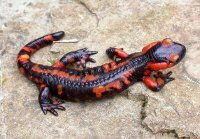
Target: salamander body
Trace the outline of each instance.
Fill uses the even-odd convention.
[[[34,63],[29,59],[33,53],[45,46],[50,45],[55,41],[60,40],[64,36],[64,32],[60,31],[52,34],[46,35],[27,44],[21,49],[17,57],[17,63],[20,72],[26,76],[30,80],[36,83],[39,89],[39,102],[42,110],[45,115],[48,111],[57,116],[58,114],[55,109],[65,110],[65,108],[59,104],[63,103],[62,99],[67,100],[73,100],[75,101],[80,100],[84,101],[85,100],[98,99],[113,95],[118,94],[136,82],[141,81],[145,83],[147,87],[154,91],[159,91],[166,84],[175,79],[169,76],[173,73],[169,71],[167,74],[163,74],[160,70],[172,67],[182,60],[186,52],[186,48],[181,44],[174,42],[168,38],[161,41],[154,42],[143,48],[141,52],[130,54],[128,54],[120,48],[108,48],[106,51],[108,57],[114,60],[113,62],[104,64],[105,65],[90,68],[86,68],[86,62],[94,62],[96,61],[89,56],[96,54],[98,51],[89,51],[85,48],[65,54],[61,59],[51,66],[47,66],[40,64]],[[82,70],[78,70],[67,68],[66,66],[71,63],[75,63],[83,68]],[[51,97],[56,95],[57,99]],[[152,73],[155,76],[152,78]]]

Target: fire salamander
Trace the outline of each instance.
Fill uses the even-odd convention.
[[[61,59],[51,66],[47,66],[31,62],[30,57],[36,51],[43,47],[61,39],[64,35],[64,31],[59,31],[39,38],[25,45],[20,51],[17,57],[18,70],[37,85],[39,89],[39,104],[45,115],[49,110],[53,115],[58,116],[56,109],[65,110],[65,109],[61,104],[63,103],[63,99],[75,101],[79,100],[83,101],[85,100],[98,99],[117,94],[128,88],[131,85],[136,82],[141,81],[150,89],[154,91],[158,91],[164,87],[162,86],[175,79],[170,76],[172,73],[171,71],[165,74],[159,71],[172,67],[181,61],[185,55],[186,49],[184,45],[172,41],[171,39],[167,38],[161,41],[154,42],[143,48],[141,52],[130,54],[128,54],[120,48],[109,48],[105,51],[109,58],[113,59],[113,62],[104,64],[104,65],[91,68],[86,68],[86,62],[94,62],[96,61],[89,56],[96,54],[98,51],[89,51],[85,48],[65,54]],[[84,68],[81,70],[76,70],[65,67],[71,63],[75,63]]]

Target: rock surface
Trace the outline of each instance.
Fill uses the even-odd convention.
[[[0,3],[0,40],[1,44],[0,51],[0,65],[1,81],[0,104],[0,138],[108,138],[159,138],[191,138],[196,139],[200,138],[200,76],[200,61],[199,57],[200,51],[199,39],[200,35],[200,2],[197,0],[179,0],[175,1],[169,0],[147,0],[143,1],[137,0],[133,1],[129,0],[52,0],[48,1],[34,0],[1,0]],[[109,61],[104,51],[110,47],[122,47],[128,52],[140,51],[145,45],[153,41],[169,37],[186,45],[187,49],[187,54],[183,62],[171,69],[176,80],[168,84],[161,92],[153,93],[146,88],[142,83],[138,83],[129,88],[128,93],[128,97],[125,93],[115,97],[95,102],[76,103],[68,102],[65,103],[66,111],[59,113],[59,117],[55,117],[49,114],[45,116],[40,109],[37,101],[38,95],[38,91],[34,84],[19,74],[16,64],[16,55],[22,46],[33,39],[58,30],[64,30],[66,33],[65,39],[76,38],[81,42],[70,44],[55,44],[54,46],[45,48],[36,53],[31,59],[35,62],[50,65],[51,60],[58,59],[64,54],[70,51],[86,47],[90,49],[100,51],[94,57],[98,62],[89,66],[99,65]]]

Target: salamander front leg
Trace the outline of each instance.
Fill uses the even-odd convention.
[[[75,63],[79,66],[84,67],[82,68],[86,68],[86,63],[89,62],[95,63],[96,61],[94,59],[90,58],[90,56],[95,54],[98,52],[96,51],[86,51],[87,49],[85,48],[83,49],[82,49],[72,52],[66,54],[58,61],[53,65],[53,67],[64,68],[65,68],[65,66],[69,65],[67,64]]]
[[[111,47],[106,50],[106,54],[107,54],[109,58],[114,59],[116,62],[117,57],[118,58],[122,59],[128,57],[128,54],[122,50],[124,49],[122,48],[115,48]]]
[[[63,102],[56,99],[53,99],[51,95],[50,91],[48,87],[44,86],[42,88],[42,86],[40,87],[39,100],[40,106],[42,110],[45,115],[47,114],[47,111],[51,112],[53,115],[58,116],[58,114],[55,109],[64,110],[66,109],[64,107],[60,105]]]
[[[146,86],[153,91],[157,91],[161,90],[164,86],[165,85],[171,81],[175,80],[174,79],[173,77],[170,77],[172,73],[171,71],[166,74],[161,73],[163,72],[158,71],[154,76],[155,79],[153,79],[153,78],[149,76],[145,76],[143,77],[143,81]]]
[[[76,63],[77,65],[82,67],[84,70],[86,67],[87,62],[97,63],[96,62],[93,58],[90,58],[90,56],[99,53],[96,51],[87,51],[87,48],[82,48],[84,49],[79,49],[81,50],[75,51],[79,54],[76,56]]]

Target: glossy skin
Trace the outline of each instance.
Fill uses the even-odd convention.
[[[111,96],[119,93],[128,88],[129,86],[138,81],[143,81],[152,91],[158,91],[166,84],[175,79],[171,77],[170,78],[171,72],[164,74],[159,71],[176,65],[183,58],[186,52],[185,46],[184,46],[169,39],[152,43],[143,48],[142,52],[128,54],[119,48],[110,48],[106,50],[107,55],[111,58],[116,60],[114,62],[104,64],[104,65],[91,68],[86,68],[86,62],[96,62],[90,56],[97,53],[96,51],[87,51],[86,48],[71,52],[65,55],[52,66],[47,66],[31,62],[30,57],[34,52],[43,47],[51,44],[55,41],[60,39],[64,36],[64,32],[61,31],[44,36],[29,43],[22,48],[18,55],[17,60],[19,71],[31,80],[36,83],[40,91],[39,100],[40,105],[45,115],[48,111],[57,116],[58,114],[55,109],[65,110],[65,108],[59,104],[64,102],[58,98],[75,101],[80,100],[84,100],[99,99],[107,96]],[[67,68],[66,66],[71,63],[75,63],[78,65],[83,67],[83,70],[78,70]],[[154,71],[154,79],[150,76]],[[52,98],[52,96],[57,96],[57,98]]]

